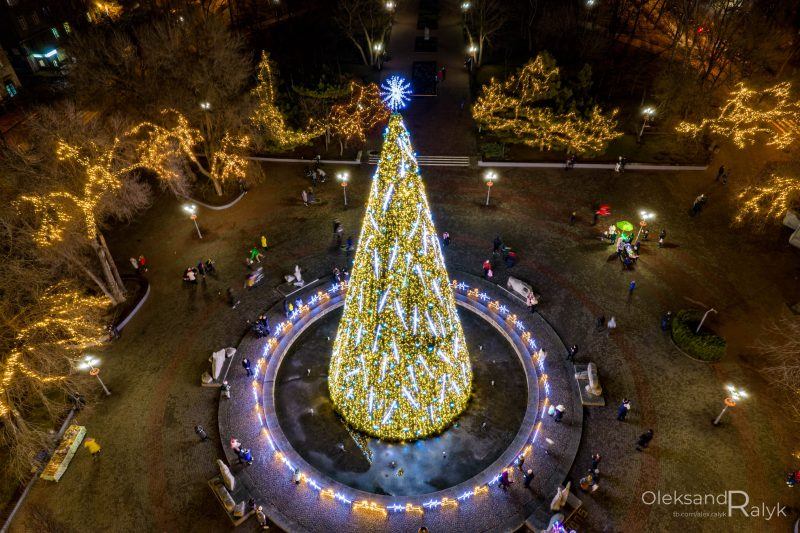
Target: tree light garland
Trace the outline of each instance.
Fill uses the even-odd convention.
[[[472,107],[473,117],[479,125],[493,133],[542,150],[563,149],[577,154],[602,152],[610,141],[622,135],[616,128],[616,109],[606,116],[598,106],[594,106],[586,118],[574,110],[559,115],[544,104],[559,93],[559,69],[539,55],[522,67],[518,74],[510,76],[504,83],[493,78],[483,89],[482,93]]]
[[[747,88],[743,83],[739,83],[721,109],[718,116],[714,118],[704,118],[699,123],[681,122],[676,128],[677,132],[696,137],[706,131],[720,137],[729,139],[740,149],[753,144],[761,137],[768,136],[766,144],[781,149],[788,147],[796,140],[797,133],[796,128],[780,129],[776,123],[782,121],[796,121],[800,110],[800,100],[792,99],[790,82],[783,82],[770,87],[759,90]]]
[[[332,133],[340,137],[346,142],[350,141],[365,142],[367,132],[388,120],[390,113],[381,99],[378,86],[373,83],[367,85],[351,82],[350,87],[350,97],[347,101],[332,106],[328,119],[328,125]]]
[[[349,424],[360,431],[384,439],[416,439],[441,431],[467,407],[472,379],[471,365],[437,237],[408,133],[399,114],[391,117],[385,136],[381,158],[374,176],[345,305],[331,359],[329,385],[331,397],[336,408]]]
[[[758,227],[763,227],[767,221],[777,221],[786,214],[787,210],[797,204],[800,197],[800,179],[780,176],[773,174],[761,184],[746,187],[737,197],[741,201],[734,219],[734,224],[744,224],[748,219],[753,220]]]

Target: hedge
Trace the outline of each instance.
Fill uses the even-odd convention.
[[[725,339],[716,335],[702,330],[699,334],[695,333],[697,326],[702,318],[702,313],[695,310],[680,310],[672,321],[671,335],[673,340],[679,348],[692,357],[708,362],[715,362],[720,360],[725,353],[726,345]]]

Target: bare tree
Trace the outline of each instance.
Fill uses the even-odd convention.
[[[378,0],[339,0],[335,19],[337,24],[359,52],[365,65],[373,65],[382,50],[378,50],[375,45],[379,43],[385,45],[392,24],[392,12],[386,9],[385,2]]]
[[[477,51],[475,56],[476,66],[482,65],[484,51],[487,46],[491,45],[494,37],[504,27],[508,20],[509,14],[506,3],[502,0],[476,0],[471,10],[471,23],[467,25],[468,36],[470,43],[476,47]]]
[[[117,119],[101,120],[98,114],[78,112],[74,106],[68,104],[55,108],[41,108],[30,122],[30,143],[28,147],[10,149],[3,158],[4,172],[20,185],[12,199],[18,215],[14,223],[38,245],[41,255],[51,262],[64,264],[92,282],[115,304],[125,300],[125,288],[102,231],[107,220],[112,218],[126,220],[150,203],[149,187],[137,180],[134,173],[139,167],[133,148],[133,141],[126,134],[126,125]]]
[[[766,367],[762,371],[769,381],[785,394],[798,420],[800,420],[800,320],[795,318],[781,320],[771,325],[762,339],[756,346],[757,352],[765,358]]]

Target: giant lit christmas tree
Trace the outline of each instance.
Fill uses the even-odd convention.
[[[465,409],[470,395],[472,374],[468,353],[439,243],[408,133],[399,114],[393,114],[387,128],[380,160],[373,179],[343,313],[333,351],[329,382],[330,394],[336,409],[353,428],[383,439],[404,440],[421,438],[441,431]]]

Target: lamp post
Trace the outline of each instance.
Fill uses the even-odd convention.
[[[97,367],[101,361],[93,356],[86,354],[83,358],[79,364],[78,363],[78,368],[82,370],[89,370],[89,374],[96,377],[103,389],[106,395],[110,396],[111,394],[109,390],[101,379],[99,374],[101,370]]]
[[[197,222],[197,206],[194,204],[184,204],[183,207],[184,211],[190,215],[190,219],[194,222],[199,238],[202,239],[203,237]]]
[[[728,384],[726,388],[730,394],[724,400],[724,407],[720,413],[712,423],[715,426],[720,425],[720,421],[725,412],[731,407],[734,407],[739,400],[747,398],[749,394],[743,389],[738,389],[732,385]]]
[[[655,217],[655,214],[650,212],[645,211],[641,211],[640,214],[639,230],[633,243],[637,242],[643,230],[647,225],[647,221]]]
[[[642,110],[643,121],[642,126],[639,132],[637,140],[638,143],[641,143],[643,133],[649,122],[655,114],[655,108],[648,106]]]
[[[716,315],[717,311],[715,309],[711,308],[710,307],[704,314],[697,328],[695,333],[698,335],[706,318],[709,313],[714,312]]]
[[[344,171],[337,173],[336,178],[340,183],[343,191],[344,204],[345,208],[348,205],[347,200],[347,196],[346,192],[349,180],[349,173]]]
[[[375,52],[374,65],[378,70],[381,70],[381,60],[383,49],[383,42],[377,42],[373,44],[373,51]]]
[[[496,172],[492,171],[487,171],[484,176],[484,180],[486,183],[487,189],[486,206],[489,206],[490,202],[490,197],[491,189],[498,177]]]
[[[393,13],[396,7],[396,3],[393,1],[389,1],[385,2],[385,7],[388,12]]]

